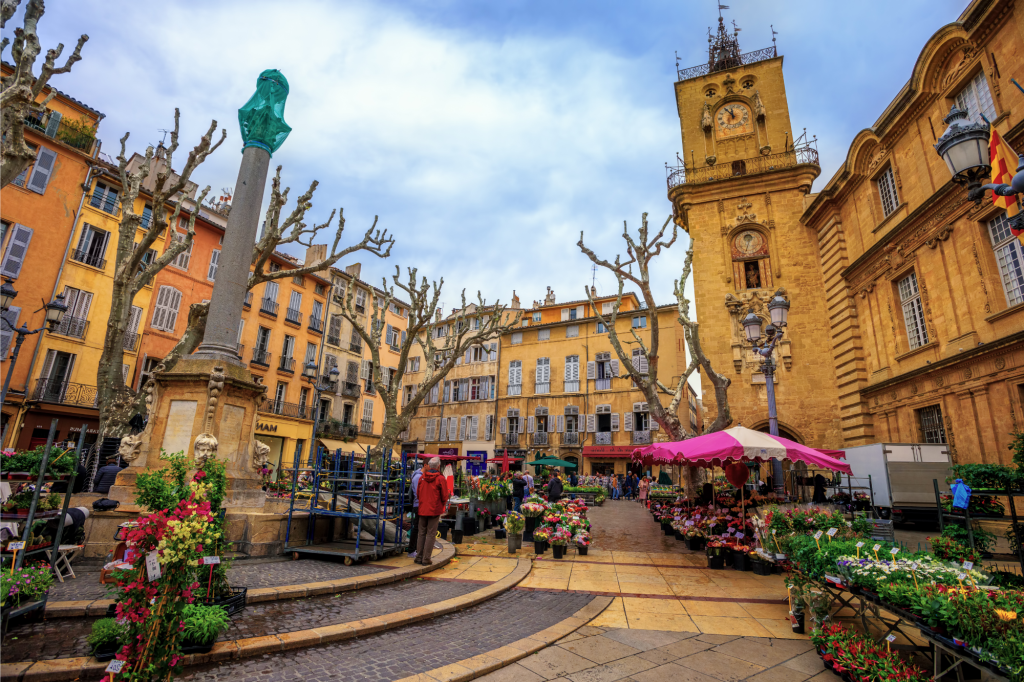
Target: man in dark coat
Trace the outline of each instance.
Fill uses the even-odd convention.
[[[562,496],[563,486],[561,480],[556,476],[552,476],[548,485],[548,502],[558,502]]]

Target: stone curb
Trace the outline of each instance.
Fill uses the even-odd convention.
[[[313,646],[372,634],[458,611],[479,604],[512,588],[527,577],[532,567],[531,558],[519,557],[515,568],[509,575],[476,591],[437,603],[371,618],[294,632],[216,643],[209,654],[185,656],[185,666],[194,666],[234,659],[253,657],[273,652]],[[106,665],[89,656],[32,662],[28,661],[0,664],[0,677],[6,682],[63,682],[77,679],[100,678]]]
[[[455,545],[441,539],[442,549],[430,566],[414,565],[381,572],[330,581],[265,588],[256,588],[248,590],[246,603],[251,604],[272,601],[310,597],[345,592],[399,581],[419,576],[447,565],[456,553]],[[104,616],[114,600],[94,600],[51,602],[45,606],[45,618],[59,618]]]
[[[514,663],[551,645],[593,620],[611,604],[613,597],[595,597],[588,605],[579,610],[572,616],[546,629],[497,649],[422,673],[404,678],[396,682],[468,682]]]

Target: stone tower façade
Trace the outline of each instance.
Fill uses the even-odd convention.
[[[717,37],[709,37],[708,63],[679,71],[675,89],[683,147],[679,167],[668,167],[668,194],[676,223],[694,239],[694,286],[702,343],[716,370],[732,379],[729,395],[733,423],[767,431],[768,412],[765,381],[739,322],[751,309],[768,323],[767,303],[778,289],[791,303],[788,327],[776,350],[776,397],[780,434],[818,448],[842,446],[835,372],[829,331],[831,314],[825,298],[815,234],[799,222],[813,182],[820,172],[816,150],[801,136],[794,141],[782,69],[783,59],[773,47],[741,55],[737,32],[730,35],[720,17]],[[704,378],[704,396],[711,420],[717,411],[712,385]]]

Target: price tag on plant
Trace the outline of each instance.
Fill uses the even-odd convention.
[[[821,538],[824,532],[820,530],[815,533],[813,537],[817,540]]]
[[[731,521],[733,520],[733,517],[731,515],[727,515],[724,520]]]
[[[895,642],[896,638],[896,635],[892,634],[891,634],[886,637],[886,641],[891,642],[889,643]]]
[[[837,534],[838,530],[837,528],[830,528],[826,533],[829,537],[833,537]]]
[[[965,571],[969,571],[973,569],[973,562],[969,561],[964,561],[963,564],[963,568]]]
[[[203,564],[208,565],[221,564],[220,556],[207,556],[203,558]]]
[[[150,551],[146,556],[147,577],[150,582],[157,580],[161,577],[161,567],[160,569],[158,550]]]
[[[772,529],[772,535],[776,535],[777,533],[777,529]]]
[[[735,536],[738,539],[743,539],[745,538],[745,534],[741,532],[740,533],[736,533]]]
[[[115,674],[119,674],[122,670],[125,664],[125,661],[116,659],[110,661],[105,669],[105,672]]]
[[[865,544],[863,541],[856,543],[856,548],[858,549],[862,548]]]
[[[967,576],[966,577],[966,573],[960,573],[957,575],[957,579],[960,581],[964,580]]]
[[[694,521],[692,520],[687,520],[684,525],[689,527],[694,525]]]
[[[10,551],[24,550],[26,542],[22,541],[12,542],[8,543],[7,548]]]
[[[882,547],[881,544],[875,544],[872,549],[876,552]]]
[[[890,554],[894,556],[899,553],[900,550],[899,547],[894,547],[890,550]]]

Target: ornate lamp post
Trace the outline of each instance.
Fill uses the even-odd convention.
[[[1011,197],[1024,194],[1024,154],[1018,154],[1018,164],[1010,184],[982,184],[981,180],[990,176],[991,164],[989,147],[990,133],[989,126],[983,123],[971,121],[967,113],[959,109],[954,105],[943,121],[949,126],[935,144],[936,151],[945,162],[951,173],[953,181],[968,188],[968,200],[978,203],[984,198],[986,189],[998,196]],[[1010,218],[1010,223],[1015,235],[1024,228],[1024,211]]]
[[[774,386],[774,375],[776,367],[772,354],[787,325],[790,303],[781,296],[781,292],[777,292],[767,305],[771,320],[765,331],[765,341],[761,339],[761,319],[751,310],[742,322],[747,339],[753,346],[753,351],[760,359],[760,368],[765,378],[769,412],[769,431],[771,435],[779,436]],[[781,460],[773,459],[772,464],[773,485],[776,493],[783,494],[785,490]]]
[[[1,314],[2,325],[8,328],[17,336],[0,397],[0,404],[5,403],[9,387],[22,344],[26,336],[36,334],[44,330],[52,331],[59,325],[68,307],[64,302],[64,294],[59,294],[54,300],[44,306],[46,313],[44,326],[30,331],[25,323],[18,329]],[[12,286],[13,281],[6,277],[0,289],[0,311],[7,312],[18,293]]]

